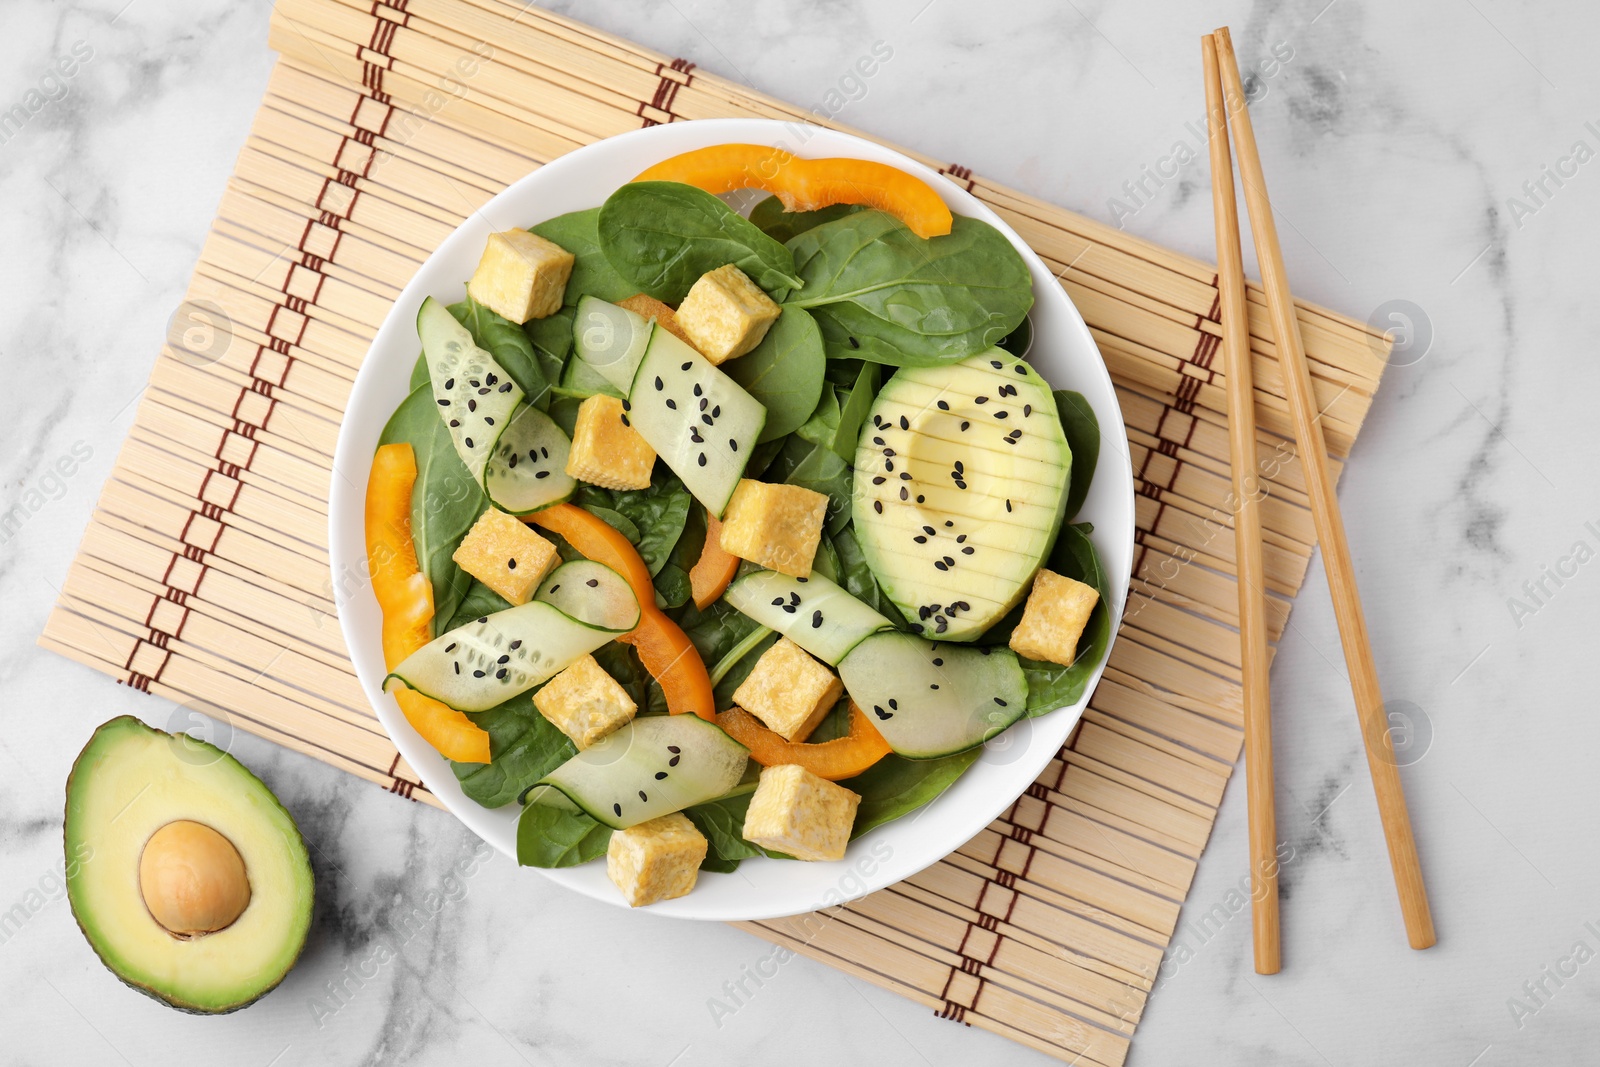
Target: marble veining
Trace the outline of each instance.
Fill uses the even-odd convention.
[[[560,11],[1196,256],[1213,254],[1197,35],[1228,21],[1251,77],[1255,119],[1297,293],[1405,336],[1343,478],[1342,498],[1394,727],[1442,941],[1426,954],[1405,947],[1321,567],[1313,565],[1274,668],[1286,971],[1269,979],[1251,972],[1248,915],[1233,905],[1246,860],[1243,790],[1233,782],[1131,1052],[1130,1064],[1576,1063],[1591,1060],[1600,950],[1592,637],[1600,623],[1600,494],[1595,493],[1593,235],[1600,220],[1600,166],[1577,158],[1600,150],[1594,9],[1570,3],[1538,12],[1496,0],[1388,5],[1342,0],[967,5],[947,0],[818,0],[759,10],[725,0],[639,5],[603,0],[552,4]],[[233,752],[277,790],[306,831],[321,891],[305,957],[277,991],[247,1011],[216,1020],[181,1016],[124,989],[93,959],[62,900],[60,822],[65,772],[93,725],[122,712],[182,725],[172,708],[33,647],[199,251],[270,70],[266,3],[8,0],[0,49],[0,225],[7,312],[0,320],[0,363],[11,405],[0,431],[0,655],[0,1060],[17,1064],[216,1062],[247,1064],[798,1064],[871,1057],[893,1063],[1047,1062],[1043,1057],[801,958],[788,961],[729,1014],[710,1005],[772,950],[743,932],[626,913],[569,895],[491,855],[454,821],[243,733],[221,730]],[[851,64],[880,41],[893,53],[869,80],[848,79]]]

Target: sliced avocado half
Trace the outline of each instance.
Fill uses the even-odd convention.
[[[204,742],[154,729],[124,715],[99,727],[75,762],[66,789],[65,832],[69,901],[79,927],[104,964],[124,983],[181,1010],[215,1015],[244,1007],[274,988],[293,966],[306,940],[315,885],[305,845],[294,820],[267,787],[230,755]]]
[[[944,641],[969,641],[978,637],[1020,601],[1055,540],[1062,521],[1072,459],[1049,386],[1027,363],[997,347],[951,365],[900,369],[882,388],[870,411],[856,450],[853,510],[856,530],[866,559],[880,585],[921,634]]]

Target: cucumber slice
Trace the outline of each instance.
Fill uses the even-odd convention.
[[[573,325],[574,348],[580,359],[613,386],[620,396],[626,396],[630,390],[641,361],[644,357],[653,331],[654,323],[629,310],[587,294],[579,300]]]
[[[417,317],[417,328],[427,362],[433,394],[457,451],[468,470],[481,483],[498,439],[507,427],[516,408],[524,399],[523,391],[489,353],[477,347],[470,332],[454,318],[443,304],[431,297],[425,298]]]
[[[541,779],[538,785],[550,785],[598,821],[618,830],[722,796],[739,785],[746,769],[748,750],[712,723],[692,715],[654,715],[637,718],[581,752]],[[549,802],[550,798],[536,787],[529,802]]]
[[[561,564],[547,576],[536,593],[535,599],[548,603],[579,622],[613,632],[629,632],[639,624],[640,609],[636,596],[627,581],[611,568],[598,562],[582,559]]]
[[[463,712],[485,711],[542,683],[581,657],[596,650],[637,623],[637,604],[628,627],[607,628],[580,621],[547,602],[536,600],[497,612],[446,632],[404,659],[385,680],[385,690],[399,683]]]
[[[734,582],[724,594],[727,602],[759,623],[786,636],[810,654],[831,665],[836,665],[869,635],[892,626],[889,620],[831,581],[815,572],[808,578],[797,578],[771,571],[755,571]]]
[[[513,415],[495,445],[484,472],[484,485],[491,501],[501,510],[518,516],[567,500],[577,483],[565,470],[571,442],[549,416],[531,405],[526,405]]]
[[[596,369],[582,358],[572,358],[565,363],[557,390],[558,394],[581,398],[597,395],[607,395],[625,399],[625,394]]]
[[[629,395],[631,423],[691,492],[714,516],[721,517],[766,421],[766,409],[739,385],[690,346],[662,328],[654,331]]]
[[[1028,685],[1017,656],[1008,649],[932,642],[908,633],[876,633],[862,640],[838,665],[840,677],[851,698],[872,716],[876,727],[897,754],[910,759],[933,759],[968,750],[1006,729],[1026,712]]]

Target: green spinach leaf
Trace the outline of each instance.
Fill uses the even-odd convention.
[[[519,865],[546,868],[562,868],[586,863],[605,855],[613,831],[585,813],[545,804],[533,804],[523,808],[517,827],[517,855]]]
[[[864,363],[847,398],[840,407],[840,418],[831,446],[836,453],[848,463],[853,464],[861,428],[866,419],[879,386],[880,366],[874,363]]]
[[[541,715],[528,697],[524,694],[489,710],[469,717],[489,733],[491,762],[487,764],[452,763],[452,767],[465,794],[487,808],[501,807],[516,800],[542,777],[576,754],[576,747],[561,731]]]
[[[1069,447],[1071,467],[1064,519],[1069,523],[1078,513],[1088,493],[1097,464],[1101,438],[1097,417],[1086,399],[1080,393],[1056,389],[1053,393],[1064,433]]]
[[[470,473],[460,459],[433,398],[431,385],[424,382],[396,409],[380,437],[380,445],[404,441],[412,445],[418,470],[412,497],[412,535],[420,567],[432,585],[435,610],[431,631],[436,635],[444,631],[473,580],[451,558],[463,535],[489,505],[481,485]]]
[[[427,359],[425,354],[420,353],[413,367],[408,388],[413,391],[420,386],[429,384],[431,380]]]
[[[635,288],[676,307],[703,273],[732,262],[764,290],[782,294],[801,286],[790,251],[708,192],[678,182],[644,182],[623,184],[600,209],[598,232],[601,246],[613,268]]]
[[[676,476],[669,474],[656,480],[645,490],[613,491],[585,484],[573,494],[572,501],[598,515],[629,538],[634,543],[652,575],[659,573],[683,534],[694,499]]]
[[[775,858],[791,858],[784,854],[764,849],[742,838],[742,829],[753,791],[744,791],[728,797],[687,808],[684,813],[708,840],[707,858],[700,869],[729,873],[744,859],[768,856]]]
[[[541,410],[547,410],[550,402],[550,382],[535,353],[533,344],[523,328],[482,305],[470,297],[448,307],[451,314],[470,331],[476,344],[494,357],[523,391],[529,403]]]
[[[455,612],[441,632],[454,629],[487,615],[511,607],[510,603],[501,596],[480,581],[473,579]]]
[[[956,361],[992,346],[1016,328],[1034,303],[1029,270],[1009,241],[989,224],[957,215],[951,234],[929,239],[919,238],[895,218],[880,211],[863,211],[811,228],[788,242],[805,287],[788,302],[816,314],[828,354],[902,366],[930,366]]]
[[[612,267],[601,246],[598,230],[600,208],[593,208],[558,216],[528,228],[534,233],[557,244],[575,256],[575,263],[564,293],[564,305],[575,306],[582,295],[590,295],[612,302],[623,300],[639,291],[638,287],[630,284]]]
[[[653,583],[656,592],[657,606],[665,610],[676,609],[687,603],[692,594],[692,585],[688,572],[681,567],[668,563],[653,576]]]
[[[786,479],[787,483],[802,486],[830,497],[824,529],[831,535],[843,529],[851,520],[853,481],[851,467],[827,444],[815,444],[812,449],[794,468]]]
[[[798,437],[813,444],[830,448],[839,426],[841,412],[836,389],[830,385],[822,389],[819,400],[808,418],[795,432]]]
[[[767,420],[757,443],[781,438],[801,426],[815,407],[824,387],[825,358],[821,334],[814,319],[804,310],[786,306],[758,346],[745,355],[724,364],[722,369],[767,409]]]
[[[851,836],[857,837],[880,825],[901,817],[935,799],[981,755],[981,746],[964,752],[934,760],[910,760],[891,754],[860,775],[838,783],[862,796]]]
[[[1049,558],[1049,569],[1095,587],[1100,596],[1078,645],[1077,655],[1071,665],[1062,665],[1020,657],[1029,686],[1028,715],[1035,716],[1076,703],[1081,697],[1089,679],[1104,657],[1110,637],[1110,617],[1107,602],[1107,579],[1091,538],[1092,526],[1088,524],[1064,525]]]
[[[522,328],[533,346],[540,367],[552,387],[562,380],[564,370],[573,346],[573,325],[576,313],[576,308],[566,307],[544,319],[531,319]]]
[[[785,210],[782,201],[776,196],[770,196],[755,205],[749,213],[749,220],[764,232],[779,242],[786,242],[799,234],[825,223],[865,209],[860,205],[836,204],[812,211],[789,212]]]

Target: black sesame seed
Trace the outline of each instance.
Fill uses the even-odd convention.
[[[885,469],[890,472],[894,472],[894,465],[892,460],[885,459]],[[906,475],[902,475],[902,477],[909,477]]]
[[[780,596],[775,598],[771,602],[773,606],[782,606],[784,602],[784,598]]]
[[[1006,498],[1005,505],[1006,509],[1009,514],[1012,510],[1012,505],[1010,500]]]
[[[974,403],[978,405],[983,405],[987,403],[989,399],[986,395],[980,395],[975,398]]]
[[[797,609],[795,605],[786,603],[782,605],[782,609],[787,613],[792,614],[796,613]]]
[[[515,558],[508,558],[507,564],[508,570],[515,570],[516,566],[516,562]]]
[[[550,591],[552,595],[560,589],[560,583],[555,584],[557,585],[552,586]]]
[[[853,349],[860,349],[860,342],[852,336],[847,339]]]
[[[949,404],[943,400],[939,400],[935,403],[940,410],[949,411]]]
[[[494,418],[490,416],[486,416],[485,419],[486,424],[492,426],[494,425]]]
[[[945,562],[947,566],[954,566],[956,561],[952,557],[947,555],[943,557],[943,561]]]
[[[889,708],[893,710],[898,710],[898,704],[896,699],[890,698],[888,702]]]
[[[997,696],[993,698],[996,705],[1003,707],[1008,706],[1006,701]]]
[[[691,441],[695,443],[703,443],[704,440],[700,433],[699,428],[695,426],[691,426],[691,434],[690,432]]]
[[[444,389],[448,391],[454,387],[455,381],[453,377],[451,377],[444,383]]]
[[[506,668],[501,668],[496,672],[495,676],[497,680],[504,680],[508,673]]]
[[[681,758],[682,757],[674,755],[668,762],[669,766],[677,766]]]
[[[593,588],[597,587],[599,583],[597,578],[591,578],[585,582],[586,586]]]
[[[480,387],[478,390],[478,395],[484,395],[488,394],[492,390],[488,387]]]
[[[967,546],[961,549],[962,554],[970,555],[974,553],[975,549],[971,546]]]
[[[949,569],[947,564],[945,564],[943,560],[935,560],[934,565],[938,570],[945,571]]]
[[[676,410],[677,406],[674,399],[668,398],[666,402],[667,409]]]
[[[887,457],[893,457],[897,455],[897,452],[892,448],[883,448],[883,455]]]
[[[706,397],[701,397],[699,402],[698,409],[702,411],[706,410],[709,405],[709,401]]]
[[[909,628],[912,632],[921,633],[924,628],[920,623],[910,623]]]
[[[668,777],[668,773],[664,771],[656,772],[654,776],[656,780],[663,780]]]
[[[699,397],[702,395],[703,391],[700,384],[696,383],[693,387],[692,392],[694,396]]]
[[[911,480],[911,474],[908,472],[901,472],[900,475],[901,480],[906,481]]]
[[[648,796],[643,790],[639,790],[638,794],[642,802],[648,802]]]
[[[925,620],[931,616],[933,612],[931,607],[927,605],[921,605],[918,610],[919,619]]]
[[[900,490],[900,499],[904,501],[909,499],[909,493],[906,487],[902,486]]]
[[[963,420],[960,426],[960,430],[964,432],[969,428],[970,422]]]
[[[944,662],[942,658],[937,657],[932,660],[933,666],[943,666]]]
[[[893,717],[893,713],[886,711],[880,706],[874,705],[874,712],[880,720],[886,720]]]
[[[692,361],[684,361],[680,366],[680,371],[688,371],[692,365]]]
[[[730,450],[736,454],[738,450],[738,443],[736,439],[730,437],[729,442]]]
[[[459,420],[453,419],[449,421],[449,426],[452,428],[459,428],[460,424]]]
[[[676,755],[681,753],[680,747],[675,745],[667,745],[667,751]]]
[[[460,673],[460,665],[458,661],[454,663],[454,673],[459,676]]]
[[[654,386],[657,391],[662,391],[664,388],[664,384],[662,379],[659,375],[654,378]]]
[[[935,616],[936,633],[944,633],[948,628],[948,621],[946,617],[942,615]]]
[[[620,817],[621,815],[621,808],[619,803],[613,803],[613,809],[615,814]]]
[[[515,639],[507,646],[510,650],[514,651],[520,648],[523,643],[521,639]]]
[[[701,420],[705,426],[712,426],[714,421],[712,416],[705,414],[701,414]]]
[[[477,619],[477,623],[481,624],[485,624],[487,621],[487,615],[481,616]]]
[[[881,476],[874,476],[871,482],[875,485],[881,485],[887,480],[885,477],[880,475]]]
[[[458,646],[457,642],[452,642],[445,648],[445,652],[448,653],[453,652]]]
[[[621,402],[621,407],[623,411],[631,411],[631,402],[624,398]]]
[[[625,414],[620,416],[622,425],[627,426],[632,426],[629,417]]]
[[[999,410],[994,413],[994,417],[997,419],[1005,419],[1009,417],[1009,412],[1005,410]]]
[[[1003,365],[1002,361],[998,360],[991,360],[990,365],[995,369],[1002,369]]]
[[[943,523],[945,527],[950,528],[954,525],[952,520],[947,520]]]
[[[927,537],[922,535],[916,535],[913,539],[915,543],[923,544],[927,543]]]
[[[930,683],[930,690],[938,690],[940,686],[936,683]]]
[[[544,479],[550,475],[550,471],[546,470],[541,470],[535,473],[535,479]]]
[[[720,405],[717,405],[712,408],[711,414],[713,418],[718,418],[721,414],[721,409]]]
[[[449,399],[440,399],[436,402],[441,406],[445,406],[446,407],[450,406],[451,402]]]
[[[799,583],[804,584],[809,581],[809,577],[796,577],[795,580]]]
[[[699,466],[704,467],[707,465],[707,458],[705,453],[700,453],[697,457],[697,462]]]
[[[902,430],[909,430],[909,420],[903,414],[899,419],[899,425]]]
[[[917,504],[921,504],[925,502],[925,496],[919,494],[916,499]]]
[[[500,386],[499,392],[504,393],[510,392],[514,388],[514,383],[510,382],[506,382]]]
[[[880,436],[874,436],[872,440],[874,444],[881,446],[885,443],[883,438]]]
[[[933,527],[924,525],[922,528],[926,534],[931,536],[936,535],[936,531]]]
[[[820,628],[823,621],[823,617],[820,609],[813,611],[812,620],[812,628]]]
[[[472,675],[476,678],[481,678],[485,677],[485,672],[481,670],[474,670]]]
[[[509,662],[510,656],[507,654],[503,654],[495,661],[499,664],[505,664]]]
[[[1019,362],[1019,363],[1013,365],[1013,369],[1019,376],[1026,376],[1027,372],[1026,368]]]
[[[543,457],[548,458],[549,454],[548,447],[541,447],[541,453]]]
[[[963,534],[957,536],[956,540],[958,544],[965,543],[968,535]]]
[[[519,461],[520,457],[520,453],[512,453],[509,457],[507,463],[508,467],[514,469]]]
[[[879,514],[883,512],[882,502],[876,499],[873,503],[875,512]]]
[[[464,438],[464,442],[468,448],[474,447],[473,440],[469,437]]]

